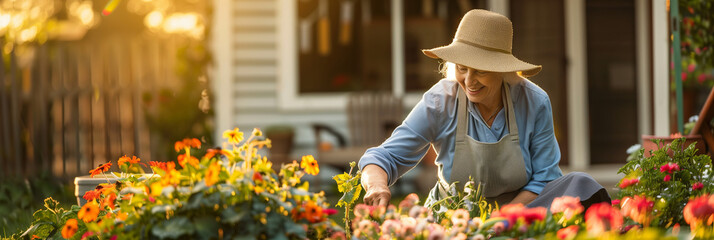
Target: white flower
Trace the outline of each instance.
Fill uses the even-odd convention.
[[[633,145],[626,150],[626,152],[627,154],[631,154],[637,151],[642,148],[641,144],[635,144]]]

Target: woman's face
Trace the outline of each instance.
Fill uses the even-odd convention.
[[[500,96],[503,78],[501,73],[483,71],[464,66],[459,64],[455,64],[456,71],[455,72],[455,76],[458,82],[461,86],[466,94],[469,100],[474,103],[487,104],[497,104],[501,101]]]

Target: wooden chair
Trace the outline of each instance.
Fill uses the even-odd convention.
[[[347,171],[349,170],[349,162],[357,162],[367,149],[371,147],[377,146],[390,136],[392,132],[401,122],[404,116],[403,102],[401,98],[394,96],[390,93],[376,92],[359,92],[350,94],[346,110],[348,122],[349,136],[349,140],[333,128],[323,123],[316,123],[312,125],[314,132],[318,150],[317,157],[319,163],[329,165]],[[337,139],[337,147],[327,147],[322,138],[322,133],[327,133],[333,136]]]

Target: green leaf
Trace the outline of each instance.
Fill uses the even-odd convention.
[[[172,238],[176,238],[187,235],[192,235],[195,231],[194,227],[190,220],[186,217],[177,217],[168,220],[159,222],[156,226],[151,229],[151,233],[155,236],[161,239]]]
[[[43,226],[48,226],[52,228],[52,230],[47,230],[51,233],[54,233],[57,227],[53,222],[45,221],[41,222],[39,222],[35,224],[34,224],[23,233],[20,237],[21,238],[27,236],[29,236],[29,234],[32,234],[39,228]],[[51,235],[49,234],[47,235],[51,237]]]
[[[207,216],[205,217],[201,217],[193,220],[196,229],[196,233],[199,239],[218,239],[218,224],[215,219]]]
[[[232,208],[228,208],[224,209],[221,214],[222,218],[222,221],[231,224],[235,224],[245,219],[248,215],[247,211],[243,211],[237,212]]]
[[[53,224],[57,220],[54,214],[50,210],[46,210],[42,209],[41,210],[37,210],[33,215],[34,220],[33,223],[34,224],[35,224],[42,222],[53,222]]]

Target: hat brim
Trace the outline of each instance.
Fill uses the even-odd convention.
[[[480,70],[495,72],[520,72],[525,77],[533,76],[539,73],[542,68],[540,65],[534,65],[523,61],[508,53],[484,49],[478,47],[455,41],[449,45],[435,48],[422,50],[425,55],[431,58],[440,59]]]

